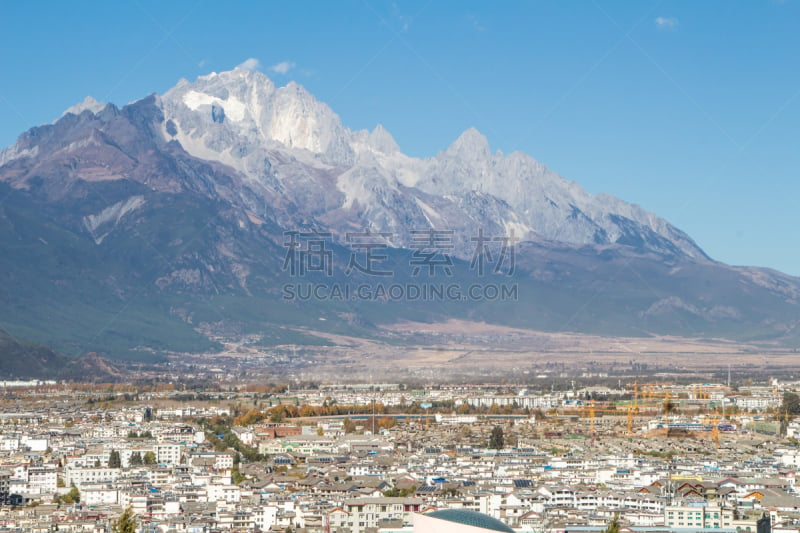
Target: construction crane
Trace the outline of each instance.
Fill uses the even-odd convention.
[[[705,385],[701,384],[696,384],[691,386],[693,400],[710,400],[710,392]]]
[[[646,384],[645,392],[644,394],[647,399],[663,398],[663,406],[662,410],[663,416],[663,422],[665,430],[669,433],[669,423],[670,413],[675,405],[670,402],[670,399],[673,395],[668,388],[660,391],[656,391],[653,386],[655,384]],[[662,385],[657,385],[661,387]]]
[[[638,409],[639,406],[640,394],[643,390],[642,387],[645,386],[655,385],[651,383],[643,384],[639,384],[638,381],[635,381],[631,384],[627,384],[626,386],[633,389],[633,405],[634,409]]]
[[[711,438],[714,440],[716,448],[719,448],[720,440],[720,433],[719,426],[721,421],[719,417],[715,416],[711,419],[707,415],[702,418],[702,422],[704,426],[710,427]]]
[[[595,418],[597,413],[604,413],[618,416],[622,416],[623,414],[627,414],[627,435],[631,437],[632,433],[633,407],[629,406],[626,407],[625,411],[614,408],[596,408],[594,400],[591,400],[585,411],[587,412],[590,419],[590,433],[593,437],[595,433]]]
[[[649,398],[663,398],[663,405],[664,423],[666,427],[668,427],[669,419],[669,414],[672,408],[672,404],[670,402],[670,390],[665,390],[662,392],[656,392],[651,389],[646,393]]]
[[[627,435],[632,437],[633,410],[633,408],[629,407],[628,406],[627,413]]]
[[[720,442],[719,419],[715,417],[712,424],[712,438],[714,439],[716,448],[719,448]]]
[[[648,399],[662,397],[669,391],[659,391],[663,387],[671,385],[672,384],[660,383],[641,383],[635,382],[627,386],[633,388],[634,398],[633,406],[637,413],[640,408]]]

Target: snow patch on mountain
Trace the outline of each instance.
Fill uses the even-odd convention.
[[[94,215],[88,215],[83,217],[83,221],[84,225],[91,235],[96,244],[101,244],[105,238],[116,226],[124,216],[144,205],[145,201],[144,197],[137,195],[116,203],[104,209],[100,212]]]
[[[32,148],[20,148],[17,142],[14,144],[4,149],[0,150],[0,166],[15,160],[25,157],[36,157],[39,151],[39,146],[37,145]]]
[[[184,104],[195,112],[203,106],[212,106],[216,105],[220,108],[224,110],[224,116],[238,122],[243,120],[247,111],[245,104],[236,98],[231,96],[224,100],[207,94],[194,91],[189,91],[183,97]]]
[[[419,198],[416,198],[415,200],[417,204],[422,210],[427,220],[432,228],[436,228],[440,224],[442,220],[442,216],[434,209],[429,205]]]

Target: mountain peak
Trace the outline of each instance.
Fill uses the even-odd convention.
[[[199,157],[215,159],[248,173],[262,174],[265,150],[279,144],[288,149],[299,149],[324,156],[329,161],[345,163],[351,161],[353,151],[349,149],[347,133],[336,114],[299,84],[293,81],[278,89],[270,78],[256,70],[238,67],[233,70],[199,77],[194,83],[179,84],[165,93],[162,98],[167,119],[171,120],[176,133],[172,136],[189,152]],[[253,158],[252,165],[242,159]]]
[[[446,149],[446,154],[472,160],[473,159],[481,159],[490,157],[492,155],[488,139],[475,128],[471,127],[466,130]]]
[[[247,93],[253,93],[270,94],[275,91],[275,84],[267,75],[259,71],[248,69],[239,66],[231,70],[223,71],[218,73],[214,72],[204,76],[199,76],[192,86],[199,90],[206,89],[219,91],[226,90],[234,94],[239,98],[244,98]]]
[[[379,123],[369,135],[369,144],[373,149],[386,154],[391,154],[400,152],[400,149],[392,135]]]
[[[66,109],[62,115],[63,116],[69,113],[77,115],[81,114],[83,111],[88,110],[95,114],[101,111],[105,108],[106,104],[98,101],[93,96],[87,96],[84,100]]]

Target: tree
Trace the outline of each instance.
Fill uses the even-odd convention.
[[[143,461],[141,453],[137,451],[132,453],[129,462],[131,466],[139,466],[143,464]]]
[[[396,418],[389,416],[385,416],[378,419],[377,424],[379,428],[384,429],[390,429],[396,426]]]
[[[78,489],[75,485],[72,485],[71,489],[66,495],[64,499],[65,503],[80,503],[80,493]]]
[[[800,414],[800,397],[798,394],[790,392],[785,392],[783,398],[783,402],[780,409],[780,413],[787,413],[790,415],[796,415]]]
[[[122,466],[119,451],[115,450],[110,452],[108,464],[108,468],[119,468]]]
[[[346,417],[343,421],[343,428],[345,432],[347,434],[355,432],[356,426],[355,422],[354,422],[348,417]]]
[[[496,425],[492,430],[490,435],[489,446],[490,448],[498,450],[504,448],[504,436],[502,427]]]
[[[67,493],[60,496],[56,496],[53,500],[54,503],[60,504],[62,503],[71,505],[80,502],[80,493],[76,486],[73,484],[71,490]]]
[[[233,485],[237,485],[244,481],[246,478],[241,472],[238,465],[235,465],[231,471],[231,478]]]
[[[131,508],[129,506],[118,519],[112,524],[112,533],[136,533],[136,520]]]
[[[282,406],[278,406],[278,407],[273,409],[270,414],[270,422],[275,423],[279,423],[283,422],[284,416],[284,410]]]
[[[780,423],[780,434],[785,435],[787,430],[788,420],[789,418],[800,414],[800,397],[796,393],[784,392],[783,399],[778,415]]]
[[[619,513],[615,513],[613,517],[607,526],[603,533],[620,533]]]
[[[154,452],[152,451],[148,451],[144,454],[143,458],[144,464],[149,465],[155,465],[156,463],[156,457]]]

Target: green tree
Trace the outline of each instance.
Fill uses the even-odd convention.
[[[613,517],[609,522],[603,533],[620,533],[619,513],[615,513]]]
[[[783,394],[783,401],[780,410],[781,414],[786,413],[790,415],[800,415],[800,397],[797,393],[787,392]]]
[[[112,533],[136,533],[136,519],[131,508],[129,506],[123,513],[112,525]]]
[[[108,468],[119,468],[122,466],[120,454],[116,449],[110,452],[108,464]]]
[[[80,502],[80,493],[78,489],[73,484],[71,490],[66,494],[54,497],[53,502],[59,504],[63,503],[66,504],[74,504]]]
[[[152,451],[148,451],[144,454],[143,458],[144,464],[149,465],[155,465],[156,463],[156,457],[154,452]]]
[[[64,499],[65,503],[70,503],[68,504],[76,503],[80,503],[80,493],[78,489],[75,485],[72,485],[71,490],[66,494]]]
[[[272,410],[270,417],[270,422],[275,423],[279,423],[283,422],[284,418],[284,410],[280,406],[277,408]]]
[[[130,465],[133,466],[138,466],[143,464],[143,461],[141,453],[137,451],[132,453],[130,459]]]
[[[788,422],[791,417],[792,418],[800,413],[800,397],[795,393],[789,392],[785,392],[783,396],[783,400],[778,413],[776,413],[780,424],[780,434],[785,436],[787,429]]]
[[[505,443],[504,440],[503,428],[499,426],[495,426],[492,430],[490,435],[489,444],[490,448],[499,450],[503,448]]]
[[[353,421],[348,417],[346,417],[343,421],[343,428],[345,432],[345,433],[349,434],[355,432],[356,426],[355,422]]]
[[[233,485],[237,485],[244,481],[246,478],[241,472],[238,465],[237,465],[232,468],[231,473],[231,478]]]

